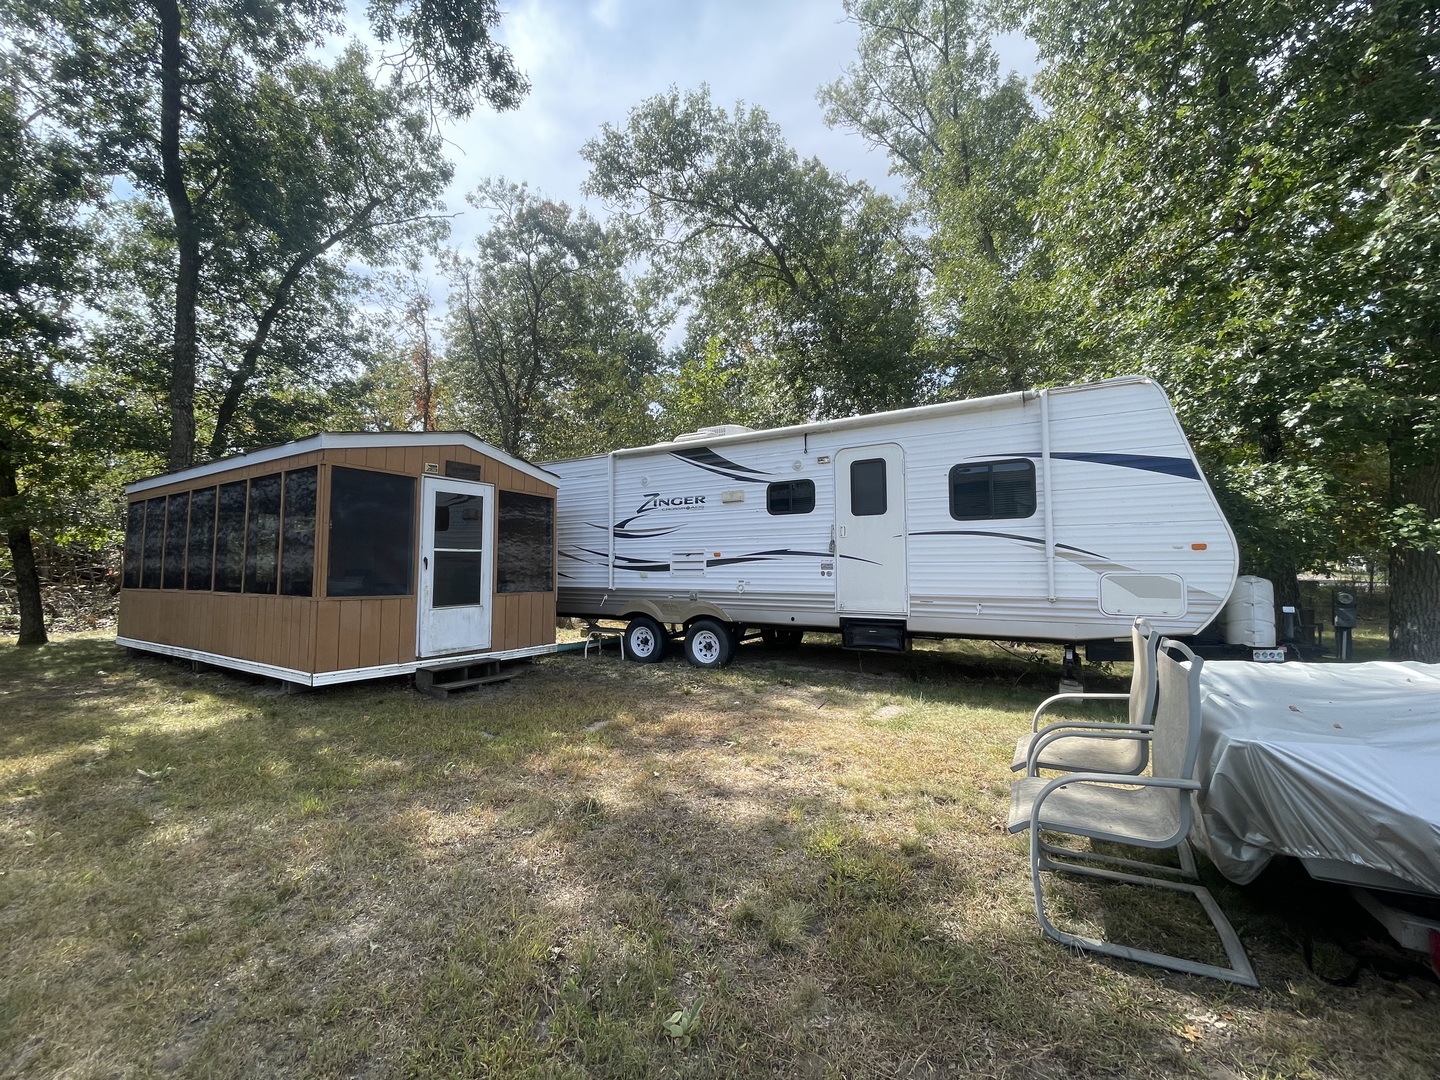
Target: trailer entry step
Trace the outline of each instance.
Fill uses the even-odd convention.
[[[841,619],[842,644],[845,648],[858,650],[896,652],[904,651],[907,641],[906,626],[903,621]]]

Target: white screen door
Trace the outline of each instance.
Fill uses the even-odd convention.
[[[908,609],[904,455],[901,446],[892,443],[841,450],[835,455],[836,481],[836,610],[848,614],[905,615]]]
[[[423,482],[420,591],[418,610],[418,655],[423,657],[487,649],[491,643],[491,611],[493,591],[493,563],[495,491],[493,485],[427,476]]]

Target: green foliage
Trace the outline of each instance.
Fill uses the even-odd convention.
[[[623,129],[608,125],[581,150],[591,167],[587,190],[615,205],[646,251],[693,306],[686,353],[693,358],[709,347],[722,349],[725,364],[747,381],[757,360],[761,366],[760,392],[745,395],[767,419],[791,421],[914,404],[921,392],[925,363],[918,348],[919,270],[903,239],[908,220],[902,208],[863,185],[851,185],[813,159],[802,161],[762,110],[738,105],[732,113],[713,105],[704,87],[698,91],[654,96],[633,109]]]
[[[702,996],[685,1008],[672,1012],[663,1023],[663,1029],[666,1036],[673,1044],[682,1049],[688,1048],[693,1038],[698,1035],[700,1024],[700,1013],[704,1000]]]
[[[1294,571],[1386,542],[1427,544],[1425,522],[1440,516],[1440,494],[1424,481],[1440,460],[1436,429],[1440,397],[1440,252],[1434,172],[1440,153],[1434,74],[1439,34],[1431,11],[1400,1],[1346,8],[1317,2],[1201,4],[1183,8],[1133,0],[1123,5],[1037,3],[1027,21],[1047,64],[1037,84],[1049,110],[1043,131],[1046,169],[1031,204],[1040,242],[1053,268],[1046,302],[1056,314],[1049,344],[1078,374],[1143,370],[1164,382],[1206,457],[1244,465],[1267,482],[1233,484],[1231,514],[1247,537],[1247,560],[1272,565],[1280,531]],[[1411,560],[1392,582],[1402,608],[1432,573]],[[1406,528],[1382,528],[1391,501],[1419,506]],[[1433,617],[1428,653],[1440,657],[1440,616]],[[1368,528],[1354,528],[1348,520],[1357,509],[1369,515]],[[1440,611],[1440,594],[1420,604]]]
[[[755,415],[755,399],[746,397],[743,391],[754,384],[754,372],[744,375],[724,363],[722,341],[716,337],[706,342],[697,355],[683,355],[674,369],[665,373],[658,398],[660,436],[665,438],[717,424],[740,423]]]
[[[1218,499],[1239,539],[1242,555],[1241,573],[1253,574],[1275,580],[1294,575],[1296,567],[1316,567],[1340,560],[1341,523],[1333,477],[1323,469],[1303,464],[1242,462],[1214,464],[1206,471]]]
[[[7,51],[0,55],[0,528],[36,527],[55,532],[73,522],[70,505],[99,467],[72,452],[104,443],[106,412],[101,396],[90,396],[66,371],[77,359],[68,346],[74,330],[74,309],[89,298],[92,234],[84,213],[100,189],[93,164],[72,141],[47,127],[32,114],[34,102],[22,58]]]
[[[953,398],[1027,387],[1050,380],[1053,368],[1038,342],[1034,325],[1045,306],[1033,293],[1048,271],[1033,244],[1031,222],[1021,203],[1035,186],[1034,151],[1026,137],[1038,120],[1024,83],[1014,72],[1002,77],[991,37],[998,17],[988,4],[964,0],[846,0],[846,13],[861,31],[857,58],[842,78],[819,91],[828,123],[851,129],[890,154],[893,171],[904,177],[925,225],[924,235],[910,239],[934,278],[926,292],[929,356],[935,395]]]
[[[69,348],[75,309],[88,298],[91,233],[84,212],[100,190],[93,163],[76,143],[46,125],[35,111],[35,73],[23,52],[0,47],[0,524],[19,599],[21,644],[40,645],[47,639],[34,546],[34,532],[75,540],[93,540],[87,492],[104,469],[96,451],[104,442],[110,410],[102,395],[89,396],[66,374],[65,365],[76,357]]]
[[[1406,549],[1433,555],[1440,552],[1440,522],[1432,511],[1411,502],[1393,508],[1385,527],[1384,534],[1391,547]]]
[[[653,440],[647,405],[659,356],[641,299],[624,277],[624,251],[615,235],[587,214],[500,179],[484,183],[470,198],[471,204],[494,214],[491,229],[479,238],[473,256],[452,252],[445,258],[452,291],[441,380],[448,407],[442,416],[446,424],[469,428],[511,453],[543,459],[597,452]]]
[[[335,308],[349,261],[380,262],[436,225],[434,200],[450,176],[433,123],[436,111],[464,114],[482,97],[498,107],[512,107],[527,88],[506,51],[489,37],[498,17],[493,0],[462,6],[379,0],[368,8],[375,35],[389,48],[372,76],[372,58],[355,42],[318,58],[344,28],[339,0],[279,0],[261,5],[206,2],[103,0],[82,6],[51,0],[4,0],[0,20],[33,61],[47,90],[42,103],[47,115],[95,152],[143,208],[136,216],[153,232],[153,253],[166,271],[155,277],[136,266],[135,289],[154,291],[147,381],[168,412],[169,463],[176,468],[192,461],[198,434],[214,457],[272,427],[275,419],[243,418],[269,374],[291,384],[313,374],[296,364],[315,351],[308,314],[316,293]]]

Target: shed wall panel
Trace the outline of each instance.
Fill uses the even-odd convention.
[[[311,638],[313,599],[300,597],[152,590],[123,590],[118,632],[121,636],[289,668],[308,670],[314,652]]]
[[[511,642],[515,624],[513,605],[511,596],[500,595],[495,597],[492,607],[492,618],[491,635],[492,647],[501,650],[507,650],[514,647]]]
[[[401,598],[400,635],[398,663],[408,663],[414,661],[417,656],[416,644],[418,612],[418,603],[416,597],[412,596]]]
[[[324,600],[317,603],[315,609],[314,672],[325,672],[338,670],[338,659],[341,601]]]
[[[366,601],[360,600],[345,600],[340,602],[339,638],[337,644],[337,669],[344,669],[362,666],[360,662],[360,636],[361,610]]]
[[[381,654],[381,612],[388,602],[383,600],[377,603],[362,603],[357,605],[360,609],[359,646],[358,667],[374,667],[382,663]]]

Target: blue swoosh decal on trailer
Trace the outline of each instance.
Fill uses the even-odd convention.
[[[641,515],[636,515],[615,524],[612,531],[615,537],[623,539],[645,539],[661,537],[678,530],[683,526],[677,526],[648,530],[634,530],[624,527]],[[587,526],[602,531],[606,529],[604,525],[588,522],[584,522]]]
[[[1054,459],[1080,461],[1153,472],[1160,474],[1195,480],[1201,479],[1199,471],[1192,459],[1133,454],[1072,452],[1051,452]]]
[[[671,455],[706,471],[739,481],[764,483],[767,474],[732,461],[720,455],[707,447],[697,447],[670,451]]]
[[[1201,480],[1201,475],[1193,459],[1137,454],[1082,452],[1052,452],[1051,459],[1084,462],[1152,472],[1184,479]],[[983,460],[998,460],[1004,458],[1020,458],[1040,460],[1044,455],[1032,451],[1007,454],[996,454]]]
[[[1143,472],[1158,472],[1166,477],[1178,477],[1182,480],[1200,480],[1200,470],[1190,458],[1166,458],[1153,454],[1091,454],[1085,451],[1053,451],[1050,456],[1058,461],[1086,461],[1093,465],[1113,465],[1117,468],[1128,469],[1139,469]],[[1044,455],[1029,451],[1023,451],[1018,454],[995,454],[975,461],[998,461],[1003,458],[1031,458],[1038,462]]]
[[[946,536],[977,536],[1007,539],[1035,545],[1044,545],[1044,538],[995,531],[979,530],[927,530],[911,532],[907,535],[914,536],[941,535]],[[1108,559],[1103,555],[1070,545],[1057,543],[1055,548],[1066,550],[1100,559]]]
[[[816,558],[834,558],[830,552],[821,552],[803,551],[791,549],[774,549],[749,554],[745,556],[720,558],[707,560],[707,567],[714,567],[752,562],[771,561],[788,556]],[[845,556],[849,558],[858,558],[851,556]],[[871,560],[859,560],[869,562]]]

